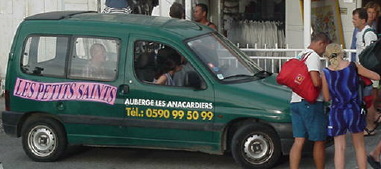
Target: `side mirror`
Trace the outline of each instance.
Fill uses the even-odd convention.
[[[187,87],[191,87],[197,89],[201,89],[202,87],[202,82],[200,77],[196,72],[192,71],[188,72],[187,71],[185,77],[184,82],[184,86]]]

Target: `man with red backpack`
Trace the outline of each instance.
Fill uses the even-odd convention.
[[[317,169],[325,169],[325,142],[327,135],[327,116],[324,111],[323,98],[321,94],[317,99],[315,103],[310,103],[294,92],[292,94],[290,109],[291,107],[291,116],[294,141],[293,145],[290,151],[290,169],[299,169],[299,165],[301,160],[301,155],[304,143],[308,140],[314,141],[313,154],[315,165]],[[312,80],[315,87],[321,88],[320,70],[322,70],[320,58],[325,51],[326,47],[331,41],[325,33],[312,33],[311,43],[308,48],[300,54],[298,59],[304,59],[301,57],[308,57],[305,61]]]

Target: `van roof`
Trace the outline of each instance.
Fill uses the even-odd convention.
[[[57,21],[61,23],[66,22],[75,22],[74,24],[78,23],[79,20],[81,23],[90,22],[94,22],[105,25],[110,24],[131,27],[141,26],[142,28],[149,29],[153,29],[153,31],[164,30],[164,29],[173,33],[183,36],[183,38],[187,38],[215,31],[208,27],[191,21],[178,19],[174,19],[169,17],[153,16],[142,15],[136,14],[118,14],[120,13],[110,14],[98,13],[95,11],[56,11],[54,12],[50,12],[42,13],[31,16],[25,18],[24,21],[46,21],[48,20],[52,22]]]

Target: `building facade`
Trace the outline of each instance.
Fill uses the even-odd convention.
[[[303,20],[302,13],[303,0],[160,0],[158,5],[153,11],[153,15],[168,16],[169,8],[173,2],[178,2],[184,4],[186,11],[186,19],[192,19],[192,7],[197,3],[206,3],[209,7],[209,19],[218,26],[218,31],[231,39],[235,43],[239,43],[243,46],[262,48],[273,48],[277,47],[281,48],[285,47],[299,49],[303,48]],[[13,37],[19,23],[27,16],[33,15],[38,13],[61,10],[91,10],[96,11],[104,8],[104,4],[105,0],[9,0],[0,2],[0,31],[2,35],[2,45],[0,45],[0,71],[0,77],[4,77],[4,74]],[[363,0],[337,0],[337,6],[332,10],[336,19],[340,18],[341,25],[334,27],[339,32],[342,44],[346,47],[350,46],[353,31],[352,18],[352,12],[355,8],[363,6]],[[256,32],[258,25],[269,25],[264,29],[273,28],[275,25],[276,37],[269,41],[269,35],[259,38],[262,33]],[[331,2],[333,0],[324,0]],[[238,37],[239,34],[239,39],[233,39]],[[271,34],[271,31],[266,32]],[[319,8],[325,8],[324,6]]]

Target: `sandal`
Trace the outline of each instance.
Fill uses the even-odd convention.
[[[364,131],[364,136],[373,136],[377,133],[375,133],[375,128],[371,130],[367,128],[365,128]]]
[[[374,122],[374,125],[375,123],[377,127],[375,127],[376,129],[381,122],[381,113]]]
[[[371,155],[367,155],[367,160],[369,164],[370,164],[372,168],[377,169],[381,168],[380,162],[375,161],[375,160]]]

